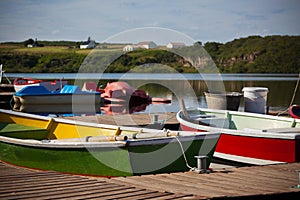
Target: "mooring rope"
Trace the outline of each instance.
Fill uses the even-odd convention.
[[[181,143],[179,139],[177,138],[179,137],[175,137],[175,138],[178,142],[182,152],[182,154],[184,158],[186,165],[190,170],[194,170],[195,168],[190,166],[188,163],[185,153],[185,152]]]
[[[300,78],[300,72],[299,74],[296,85],[294,91],[291,101],[289,107],[285,110],[277,114],[277,116],[278,116],[286,112],[288,112],[289,109],[292,105],[294,101],[296,94],[299,84]]]
[[[299,85],[300,77],[300,72],[298,78],[298,79],[295,87],[292,99],[290,103],[290,104],[289,108],[293,103],[294,99],[296,95],[297,90]]]

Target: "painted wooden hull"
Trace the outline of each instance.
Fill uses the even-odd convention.
[[[73,104],[79,104],[96,103],[100,104],[101,100],[101,98],[99,94],[50,94],[48,95],[34,95],[18,96],[14,95],[14,100],[15,104],[30,105],[37,105],[41,104],[44,105],[46,104],[51,105],[56,104],[54,105]]]
[[[191,131],[220,131],[221,135],[218,143],[216,149],[214,156],[220,158],[244,163],[257,164],[271,164],[285,162],[300,162],[300,120],[289,118],[242,112],[206,109],[200,109],[195,112],[200,114],[200,124],[185,119],[181,111],[177,113],[177,118],[181,125],[182,130]],[[211,116],[208,120],[204,115]]]
[[[17,112],[12,111],[0,110],[0,119],[2,130],[0,133],[0,159],[6,162],[25,167],[44,170],[52,170],[67,173],[110,177],[119,176],[127,176],[147,174],[173,172],[190,170],[186,164],[180,144],[182,145],[188,164],[195,167],[196,163],[194,156],[201,154],[209,157],[207,164],[209,166],[217,142],[220,134],[216,133],[174,132],[168,132],[159,130],[132,128],[134,127],[120,127],[109,125],[81,122],[57,118],[52,118]],[[5,129],[5,124],[12,127]],[[124,138],[117,141],[117,137]],[[17,125],[20,128],[12,128]],[[177,136],[167,136],[175,134]]]

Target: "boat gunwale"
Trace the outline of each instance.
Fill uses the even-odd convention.
[[[76,116],[74,120],[61,118],[44,116],[36,115],[32,114],[13,111],[8,110],[0,109],[0,114],[1,112],[3,113],[13,115],[19,117],[23,117],[46,121],[53,120],[53,122],[69,124],[77,126],[84,126],[97,128],[112,129],[110,130],[118,129],[118,128],[122,131],[127,131],[139,133],[151,133],[156,132],[154,133],[169,131],[167,130],[160,130],[145,128],[141,128],[129,126],[121,126],[106,124],[102,124],[90,122],[87,122],[76,120]],[[201,135],[208,135],[208,133],[201,133],[193,131],[170,131],[172,132],[176,132],[180,135],[196,135],[194,134]],[[209,133],[210,135],[214,134],[218,134],[221,132],[217,131],[213,131],[215,132]]]
[[[116,129],[120,129],[121,131],[125,131],[132,132],[132,134],[125,134],[129,139],[122,141],[109,141],[89,142],[85,142],[86,138],[77,138],[83,140],[79,142],[62,141],[56,140],[47,140],[21,139],[13,138],[5,136],[0,136],[0,142],[12,143],[21,145],[25,145],[39,147],[48,147],[46,148],[55,147],[66,148],[101,147],[115,147],[136,146],[149,145],[166,144],[172,142],[178,142],[175,137],[182,142],[195,140],[216,139],[220,138],[220,132],[207,132],[203,133],[194,131],[195,132],[187,131],[174,131],[164,130],[148,129],[144,129],[133,127],[118,126],[112,125],[100,124],[89,122],[76,121],[68,119],[58,118],[54,118],[29,114],[27,113],[21,113],[13,111],[0,109],[0,112],[7,114],[13,115],[17,117],[24,117],[33,119],[42,120],[46,122],[53,120],[53,122],[70,124],[76,126],[76,125],[81,126],[97,128],[103,128],[115,130]],[[138,135],[139,133],[152,134],[154,137],[144,137],[136,139],[133,135]]]
[[[44,140],[24,139],[20,139],[3,136],[0,136],[0,142],[2,142],[14,145],[20,145],[29,147],[48,148],[99,148],[110,148],[114,147],[118,148],[125,147],[127,142],[125,141],[117,141],[97,142],[83,142],[85,141],[79,142],[70,142],[52,143],[51,140]]]
[[[123,141],[108,141],[90,142],[86,142],[84,137],[81,141],[72,142],[66,141],[68,142],[56,140],[45,140],[23,139],[13,138],[5,136],[0,136],[0,142],[3,142],[11,144],[18,145],[33,147],[48,148],[104,148],[117,147],[117,148],[134,146],[157,145],[167,144],[172,143],[177,143],[178,141],[183,142],[191,142],[200,140],[215,139],[219,139],[220,134],[217,133],[213,134],[209,133],[205,135],[201,134],[197,134],[188,136],[174,136],[154,138],[138,139],[131,139]]]

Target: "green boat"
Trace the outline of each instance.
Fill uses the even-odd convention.
[[[0,109],[0,160],[9,163],[16,165],[34,169],[49,170],[66,173],[86,175],[110,177],[177,172],[187,171],[191,168],[196,167],[197,163],[195,156],[207,156],[206,168],[210,163],[220,134],[208,132],[204,133],[194,132],[145,129],[130,127],[122,127],[102,124],[81,122],[59,118],[54,118]]]

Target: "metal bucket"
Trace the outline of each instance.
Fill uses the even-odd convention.
[[[239,109],[240,101],[241,97],[244,96],[240,93],[236,92],[223,93],[213,92],[204,92],[208,108],[212,109],[229,110],[237,111]]]

